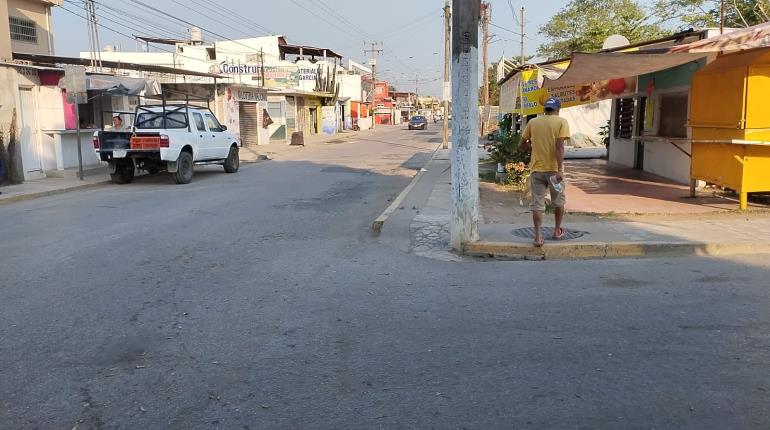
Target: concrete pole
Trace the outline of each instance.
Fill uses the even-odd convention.
[[[453,0],[452,33],[452,102],[453,105],[451,175],[452,204],[450,222],[451,245],[455,251],[462,251],[464,244],[479,240],[478,143],[478,51],[480,4],[479,0]]]
[[[444,15],[445,20],[444,31],[445,40],[444,55],[443,97],[443,124],[442,149],[448,149],[449,131],[449,127],[448,118],[449,114],[450,84],[450,41],[451,25],[450,21],[451,15],[449,0],[445,0]]]
[[[484,111],[482,112],[481,129],[482,136],[486,132],[488,125],[488,117],[490,109],[489,90],[488,56],[489,34],[488,28],[491,15],[491,4],[482,1],[481,6],[482,36],[482,60],[483,68],[482,73],[483,97]]]

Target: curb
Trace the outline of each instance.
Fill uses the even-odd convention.
[[[400,205],[416,184],[419,179],[425,172],[424,168],[434,160],[436,155],[442,144],[439,144],[434,150],[430,158],[413,177],[410,182],[391,203],[373,222],[371,226],[371,229],[374,235],[380,235],[382,228],[389,217]]]
[[[605,243],[595,242],[584,242],[557,244],[546,244],[541,248],[536,248],[529,244],[506,242],[492,242],[481,241],[465,245],[464,254],[468,256],[520,260],[577,260],[600,259],[637,258],[693,256],[719,256],[770,253],[770,242],[703,243],[687,242],[614,242]]]
[[[22,201],[31,200],[43,197],[67,193],[73,191],[99,187],[110,183],[109,179],[104,181],[73,186],[57,189],[31,193],[23,194],[4,198],[0,198],[0,205],[14,203]]]

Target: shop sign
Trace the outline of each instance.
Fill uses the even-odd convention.
[[[284,66],[264,66],[264,86],[271,88],[285,88],[298,87],[301,81],[315,81],[317,74],[317,69],[310,67],[301,67],[297,65],[286,65]],[[215,74],[230,75],[234,76],[239,75],[247,75],[252,76],[252,80],[260,81],[263,73],[262,67],[257,64],[232,64],[224,61],[216,65],[210,67],[210,72]]]
[[[522,92],[521,102],[517,94],[515,112],[522,112],[521,104],[523,101],[523,114],[528,115],[539,114],[543,112],[543,105],[549,98],[554,97],[560,100],[563,108],[581,105],[609,99],[631,97],[637,93],[636,77],[614,79],[606,81],[598,81],[583,85],[548,88],[540,88],[538,81],[538,69],[526,70],[521,73],[523,81],[521,90],[514,88],[515,93]]]
[[[266,101],[267,99],[267,95],[266,90],[262,89],[252,88],[234,88],[232,92],[233,99],[237,101],[253,102]]]

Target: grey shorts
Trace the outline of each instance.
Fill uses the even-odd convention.
[[[531,208],[534,211],[545,212],[545,204],[546,192],[550,190],[551,202],[555,207],[564,208],[566,201],[566,190],[560,193],[556,192],[548,179],[558,172],[535,172],[530,175],[530,184],[532,197]],[[561,183],[565,185],[567,185],[563,182]]]

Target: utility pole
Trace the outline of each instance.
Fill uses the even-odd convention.
[[[96,13],[96,8],[93,0],[86,0],[85,3],[89,20],[89,30],[92,34],[92,40],[95,46],[94,52],[95,56],[94,61],[100,70],[102,66],[101,55],[101,46],[98,33],[98,25]]]
[[[519,22],[520,20],[520,67],[523,67],[525,63],[525,50],[524,46],[525,40],[525,9],[523,5],[520,10],[520,17]]]
[[[372,100],[372,107],[371,111],[372,123],[372,130],[376,129],[375,128],[375,118],[374,113],[376,109],[376,96],[375,98],[377,84],[376,75],[376,55],[383,53],[382,43],[379,43],[379,49],[378,47],[378,43],[374,42],[370,42],[371,49],[364,49],[364,54],[370,53],[371,55],[369,62],[372,72],[372,83],[373,83],[371,96]]]
[[[415,75],[415,97],[417,101],[419,98],[419,75]]]
[[[445,38],[444,57],[443,95],[443,126],[442,149],[448,149],[449,127],[448,121],[449,111],[449,100],[451,96],[450,71],[450,54],[451,14],[451,8],[448,0],[445,0],[444,13],[444,34]]]
[[[452,101],[453,107],[451,173],[451,186],[452,204],[450,220],[451,246],[457,251],[462,251],[465,244],[478,240],[479,236],[478,144],[478,51],[480,4],[479,0],[453,0],[452,33]]]
[[[725,14],[724,0],[720,0],[720,34],[724,34],[724,30]]]
[[[264,88],[266,87],[265,78],[265,71],[264,56],[264,52],[263,48],[260,48],[260,77],[261,87]]]
[[[482,2],[480,6],[482,33],[482,37],[483,89],[482,93],[483,97],[484,110],[481,116],[482,117],[480,134],[484,135],[488,125],[490,107],[489,94],[488,54],[489,34],[489,23],[491,19],[491,4],[487,2]]]

